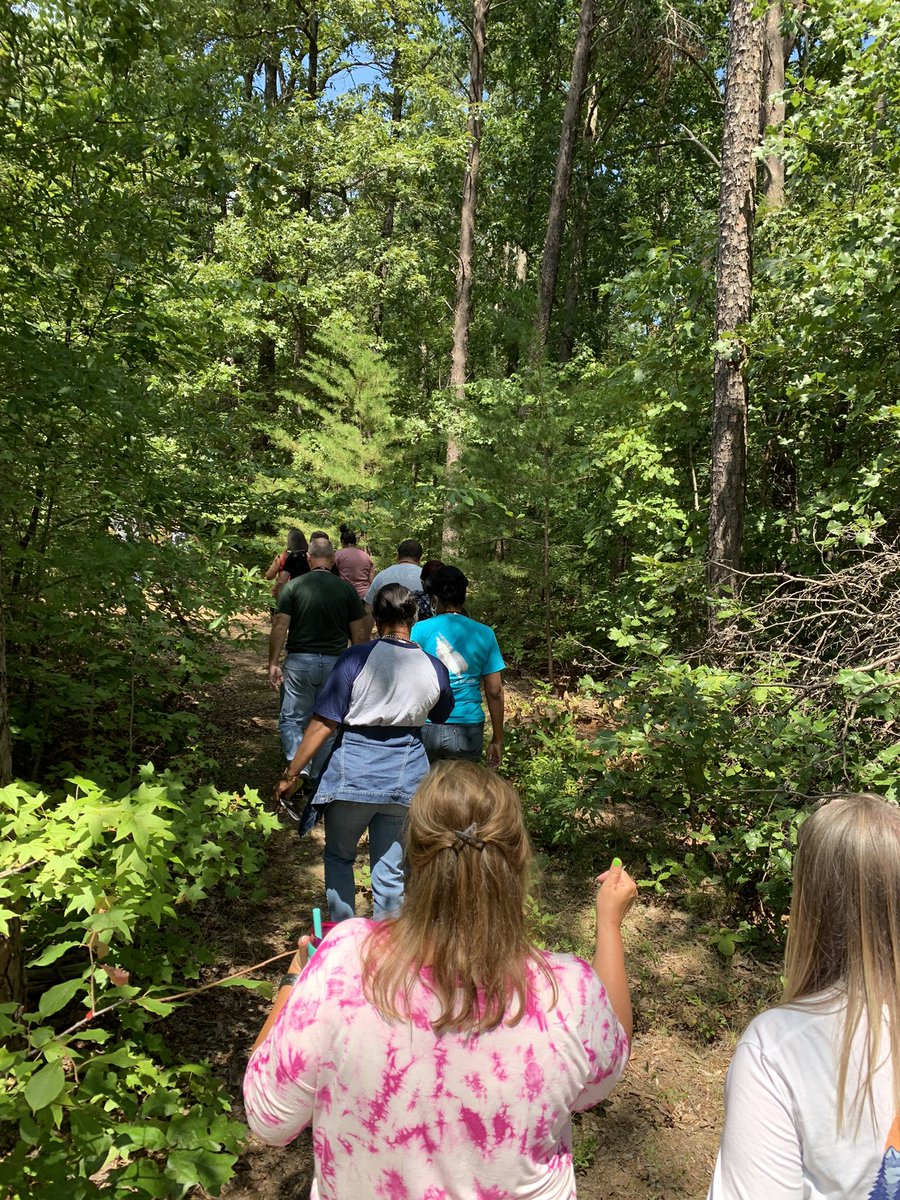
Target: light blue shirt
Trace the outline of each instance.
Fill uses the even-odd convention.
[[[378,573],[369,587],[364,598],[365,604],[372,605],[375,596],[380,589],[389,584],[396,583],[403,585],[413,592],[418,592],[422,590],[421,577],[421,567],[414,563],[396,563]]]
[[[455,702],[453,711],[446,723],[475,724],[484,722],[481,694],[481,681],[483,676],[503,670],[505,666],[494,631],[488,626],[458,613],[446,613],[416,623],[411,630],[410,638],[447,667]]]

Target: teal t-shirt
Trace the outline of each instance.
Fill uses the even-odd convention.
[[[414,623],[410,636],[413,640],[447,667],[455,702],[453,711],[447,723],[475,724],[484,722],[481,694],[482,676],[503,670],[505,666],[494,632],[490,627],[461,614],[446,613]]]
[[[314,653],[338,656],[347,647],[350,622],[361,619],[365,614],[364,606],[355,589],[350,584],[326,570],[318,569],[293,579],[282,590],[277,601],[276,612],[290,616],[290,625],[287,640],[287,653]]]

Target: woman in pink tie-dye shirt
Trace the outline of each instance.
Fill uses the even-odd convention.
[[[609,1094],[626,1063],[631,1032],[631,1009],[620,931],[621,920],[635,896],[635,884],[619,865],[601,875],[597,898],[597,945],[593,966],[573,955],[541,952],[528,938],[524,913],[531,854],[518,797],[509,784],[481,766],[461,760],[437,764],[411,802],[407,838],[409,872],[404,907],[395,919],[344,921],[329,933],[296,983],[283,986],[253,1051],[244,1082],[246,1116],[253,1131],[269,1144],[284,1145],[311,1123],[316,1162],[311,1200],[569,1200],[576,1195],[571,1146],[571,1113],[597,1104]]]

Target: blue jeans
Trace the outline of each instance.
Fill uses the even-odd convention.
[[[309,653],[289,653],[284,661],[279,726],[282,745],[288,764],[292,760],[314,711],[315,702],[336,661],[338,656]],[[333,745],[334,739],[333,735],[316,754],[305,773],[313,779],[318,779]]]
[[[363,802],[337,800],[326,805],[324,818],[325,834],[324,863],[326,892],[331,921],[340,921],[355,916],[355,883],[353,871],[359,840],[368,828],[370,865],[375,919],[384,917],[400,908],[404,890],[404,870],[402,836],[408,813],[408,806],[394,803],[381,805]]]
[[[443,759],[462,759],[474,762],[481,762],[483,754],[484,727],[483,723],[427,724],[422,728],[422,739],[430,763]]]

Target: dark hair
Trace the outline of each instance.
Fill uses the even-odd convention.
[[[410,590],[401,584],[393,583],[383,586],[374,596],[372,608],[375,620],[378,625],[391,625],[402,624],[410,627],[416,619],[418,608],[416,598]]]
[[[347,525],[342,523],[340,526],[340,539],[342,546],[355,546],[357,542],[357,535]]]
[[[465,603],[468,580],[464,573],[458,568],[453,566],[442,566],[433,577],[431,581],[430,593],[443,603],[458,607]]]
[[[292,553],[305,553],[308,549],[307,541],[302,531],[297,528],[291,528],[288,533],[286,543],[287,550]]]
[[[427,595],[431,595],[431,585],[433,578],[436,574],[444,565],[441,560],[429,560],[421,567],[421,573],[422,589]]]
[[[397,555],[398,559],[411,558],[417,561],[421,559],[423,549],[420,543],[414,539],[408,539],[401,542],[397,548]]]
[[[310,541],[321,539],[330,541],[330,535],[326,531],[320,530],[314,530],[310,536]]]

